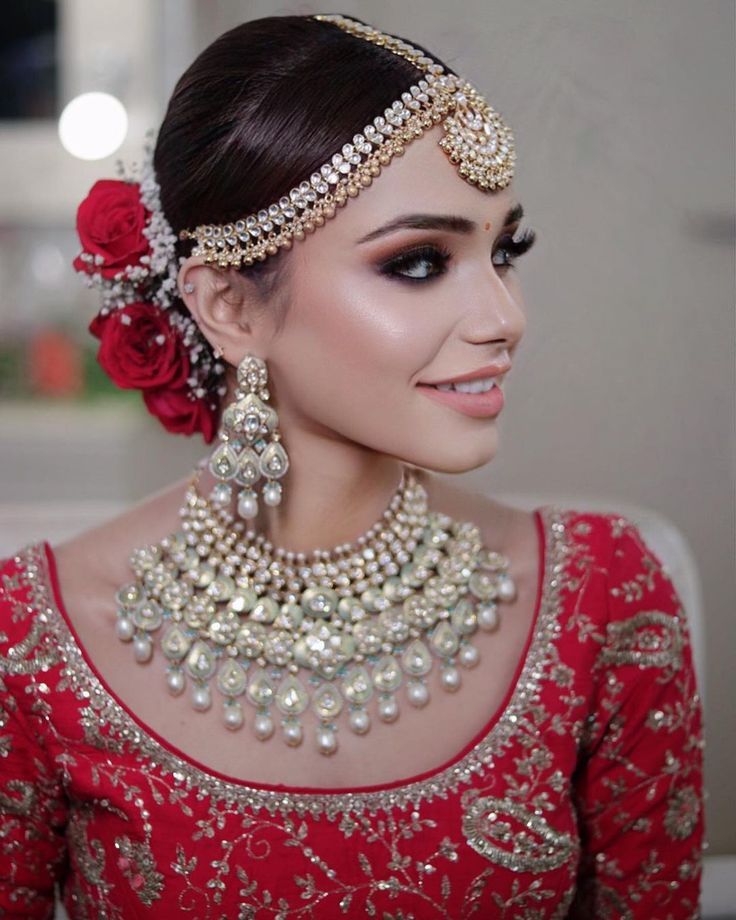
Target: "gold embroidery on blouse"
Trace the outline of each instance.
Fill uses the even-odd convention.
[[[222,903],[223,893],[229,886],[224,879],[234,876],[243,886],[239,891],[238,917],[256,917],[259,910],[272,912],[276,918],[297,917],[314,918],[314,908],[327,898],[337,900],[341,914],[377,916],[373,895],[388,890],[393,898],[401,893],[419,898],[423,906],[423,916],[449,917],[448,904],[452,891],[450,876],[442,872],[439,901],[423,888],[425,877],[444,869],[443,861],[458,862],[457,845],[445,836],[435,851],[422,859],[402,852],[404,842],[416,837],[421,840],[429,829],[436,828],[437,821],[422,818],[416,810],[408,817],[344,816],[338,828],[348,837],[358,830],[363,848],[356,853],[357,866],[346,867],[344,854],[328,850],[322,858],[311,845],[310,834],[316,830],[300,819],[245,816],[237,823],[238,830],[224,839],[222,857],[210,863],[215,873],[206,883],[211,895],[193,885],[190,878],[197,866],[197,856],[188,857],[183,846],[177,845],[177,857],[171,868],[185,879],[187,887],[179,902],[197,915],[202,915],[206,905]],[[257,862],[282,857],[279,847],[295,847],[315,870],[291,876],[302,903],[298,907],[267,888],[259,890]],[[198,821],[199,829],[193,839],[213,837],[216,831],[213,820]],[[333,860],[345,871],[348,881],[342,881],[337,871],[329,862]],[[377,864],[386,857],[384,875]],[[245,856],[245,866],[236,862]]]
[[[464,814],[462,828],[467,841],[477,852],[502,866],[517,872],[545,872],[559,867],[576,855],[579,848],[578,842],[568,833],[555,830],[546,819],[519,804],[506,799],[482,795],[474,801]]]
[[[38,799],[36,787],[32,782],[12,779],[7,781],[4,788],[7,791],[0,791],[0,813],[28,817],[35,811]]]
[[[63,677],[84,706],[81,719],[87,741],[100,749],[118,753],[133,752],[155,764],[179,786],[243,810],[319,815],[324,814],[333,822],[339,814],[408,809],[435,797],[446,798],[461,786],[472,782],[474,774],[485,774],[496,757],[503,753],[538,695],[549,663],[557,661],[556,639],[559,635],[560,593],[568,539],[565,521],[569,513],[549,504],[540,509],[545,539],[545,561],[540,607],[531,643],[518,681],[507,706],[485,737],[457,763],[425,779],[384,790],[313,793],[273,791],[249,786],[244,782],[224,780],[201,769],[170,751],[145,731],[103,686],[89,666],[53,599],[48,563],[42,543],[29,544],[16,555],[16,561],[22,568],[22,580],[29,585],[40,634],[49,648],[57,648],[64,665]]]
[[[637,664],[641,667],[655,667],[677,671],[682,667],[683,638],[681,624],[679,617],[660,611],[642,611],[629,618],[607,624],[607,643],[600,651],[595,667],[608,665]],[[651,628],[656,626],[662,627],[661,631]]]
[[[667,811],[658,821],[670,839],[684,839],[697,829],[704,805],[692,784],[681,785],[701,763],[689,756],[687,767],[678,756],[704,745],[700,728],[701,711],[692,668],[682,669],[690,639],[681,607],[675,614],[647,610],[607,626],[607,642],[600,650],[596,665],[627,665],[662,668],[655,682],[673,681],[677,683],[675,702],[647,709],[624,696],[625,684],[612,668],[599,680],[602,691],[598,714],[587,721],[586,741],[596,749],[598,759],[620,768],[603,782],[605,802],[589,802],[585,808],[578,806],[588,829],[588,845],[585,849],[572,916],[581,917],[594,916],[603,920],[634,919],[630,908],[656,886],[663,896],[663,909],[670,904],[690,920],[699,918],[698,904],[677,894],[678,884],[669,874],[662,878],[663,864],[658,850],[652,846],[624,890],[618,881],[623,874],[618,859],[596,849],[601,845],[601,820],[613,821],[619,834],[652,833],[652,817],[632,815],[626,806],[626,795],[639,788],[649,801],[666,795]],[[621,743],[630,719],[641,720],[642,729],[661,734],[680,732],[685,739],[678,738],[676,752],[665,748],[663,761],[650,771],[630,758]],[[653,575],[658,565],[635,529],[624,517],[614,521],[614,536],[629,535],[641,550],[643,571],[610,592],[625,605],[644,596],[643,585],[650,591],[657,587]],[[698,846],[675,869],[678,879],[690,878],[702,861]],[[662,748],[664,738],[652,743]]]
[[[42,615],[34,619],[27,635],[14,646],[10,647],[7,652],[7,656],[0,656],[0,674],[13,676],[20,675],[31,675],[46,671],[61,660],[61,656],[58,650],[50,643],[46,621]],[[29,657],[32,651],[37,651],[33,657]],[[6,635],[3,641],[7,641]]]
[[[72,811],[67,825],[66,832],[70,852],[73,856],[74,863],[80,874],[88,884],[97,890],[97,894],[101,897],[107,896],[112,888],[112,884],[105,879],[106,857],[104,846],[98,839],[88,839],[87,828],[90,818],[89,809]],[[84,900],[93,906],[89,899],[84,896]]]
[[[690,835],[697,827],[701,810],[701,802],[692,785],[689,785],[673,789],[669,795],[667,812],[664,819],[664,827],[670,837],[675,840],[681,840]]]
[[[115,838],[114,845],[119,854],[117,861],[118,867],[129,882],[131,887],[144,905],[151,906],[153,902],[161,897],[164,878],[155,868],[155,861],[149,846],[144,843],[134,841],[127,836]]]

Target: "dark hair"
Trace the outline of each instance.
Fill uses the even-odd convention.
[[[302,15],[266,17],[243,23],[220,36],[198,56],[177,83],[158,134],[154,160],[163,210],[175,232],[206,223],[224,224],[260,210],[278,199],[316,170],[423,75],[412,63],[377,45],[351,35],[335,25]],[[282,251],[239,271],[255,280],[263,297],[269,297],[278,286],[287,252]],[[179,255],[189,255],[193,241],[179,241]],[[435,56],[448,72],[454,72]]]

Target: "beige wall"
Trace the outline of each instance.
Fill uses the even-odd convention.
[[[734,721],[736,628],[734,451],[734,106],[733,61],[734,5],[730,0],[615,0],[557,0],[553,3],[477,0],[411,3],[349,0],[318,4],[204,0],[173,3],[161,0],[161,11],[175,10],[159,73],[148,76],[168,87],[192,54],[225,29],[247,18],[291,12],[345,12],[428,46],[481,88],[512,125],[518,146],[516,190],[540,239],[520,269],[527,296],[528,331],[508,387],[498,458],[486,468],[467,475],[467,482],[494,492],[570,492],[650,505],[673,519],[690,542],[700,567],[707,613],[708,697],[706,715],[707,828],[711,854],[736,852],[730,781],[736,770]],[[115,479],[76,477],[82,494],[135,498],[184,473],[200,450],[194,444],[161,435],[143,417],[130,460]],[[2,498],[54,497],[60,480],[44,483],[5,443]],[[104,444],[114,452],[115,439],[134,435],[110,430]],[[182,27],[181,14],[194,10],[194,26]],[[154,54],[151,31],[137,42]],[[69,195],[69,215],[79,198]]]

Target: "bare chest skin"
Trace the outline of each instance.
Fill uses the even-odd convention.
[[[428,677],[430,701],[422,710],[410,706],[399,690],[400,714],[396,723],[384,724],[374,716],[369,733],[359,737],[339,720],[339,750],[329,758],[317,752],[313,740],[318,721],[308,712],[302,717],[305,739],[299,748],[290,748],[281,739],[277,717],[275,735],[264,743],[253,737],[249,724],[256,710],[245,703],[246,726],[234,733],[222,725],[220,696],[213,690],[213,707],[204,714],[192,709],[187,692],[176,699],[165,690],[165,663],[159,650],[147,665],[136,664],[130,647],[115,637],[115,589],[131,577],[126,563],[132,547],[159,540],[178,526],[177,509],[185,486],[181,483],[133,509],[122,517],[53,548],[64,607],[98,674],[137,719],[169,744],[203,767],[242,781],[294,787],[342,788],[395,782],[442,766],[474,739],[503,704],[526,644],[536,606],[541,548],[533,514],[496,503],[486,498],[431,479],[425,480],[431,508],[479,524],[487,546],[506,554],[519,592],[514,603],[500,605],[501,625],[494,633],[477,632],[473,639],[480,652],[480,663],[471,670],[462,669],[462,687],[453,694],[441,689],[436,665]]]

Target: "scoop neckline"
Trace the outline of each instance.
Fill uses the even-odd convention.
[[[541,611],[545,608],[551,586],[548,571],[551,549],[548,544],[549,534],[543,514],[547,506],[541,506],[532,510],[537,530],[538,564],[535,607],[523,649],[503,699],[490,718],[460,751],[437,766],[423,772],[387,782],[368,785],[331,787],[264,783],[240,778],[215,769],[182,750],[143,721],[112,689],[91,658],[68,614],[60,588],[56,559],[53,549],[47,540],[41,540],[46,567],[43,586],[53,609],[71,638],[74,648],[90,673],[86,677],[99,685],[103,692],[136,727],[143,737],[151,740],[167,754],[206,777],[228,785],[265,794],[286,795],[296,798],[317,797],[332,798],[369,796],[373,794],[401,790],[438,778],[458,765],[495,730],[522,690],[521,680],[536,644],[545,638],[545,630],[540,627]]]

